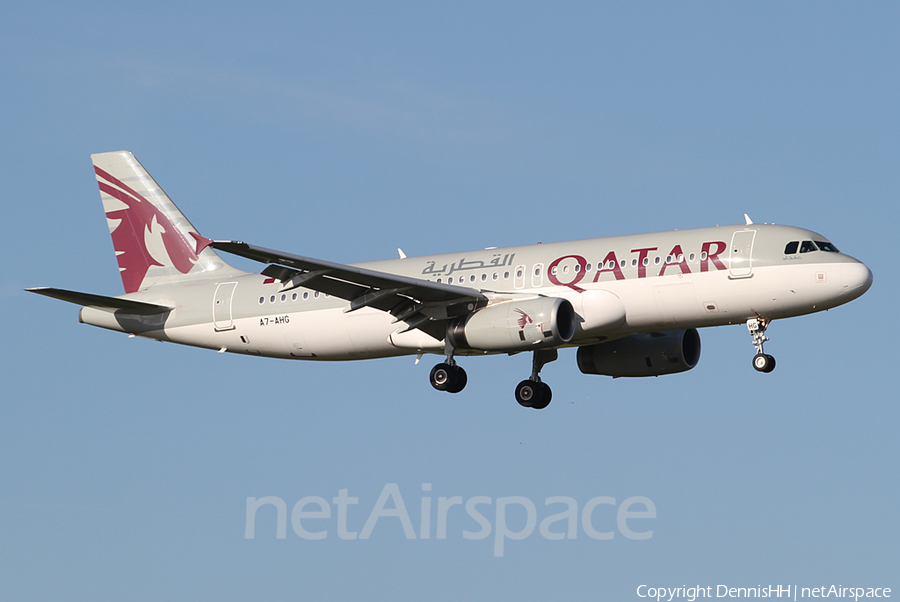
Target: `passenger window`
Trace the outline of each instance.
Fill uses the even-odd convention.
[[[815,241],[815,245],[817,246],[819,250],[829,252],[835,252],[835,253],[839,252],[838,250],[832,243],[824,241]]]
[[[786,246],[784,252],[787,256],[788,255],[796,254],[799,246],[799,241],[790,241]]]
[[[800,246],[800,253],[806,253],[816,251],[818,250],[814,243],[811,241],[803,241]]]

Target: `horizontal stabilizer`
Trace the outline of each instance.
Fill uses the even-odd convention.
[[[111,297],[47,287],[26,288],[26,291],[54,298],[83,306],[114,310],[124,310],[135,315],[152,315],[171,311],[171,307],[120,298]]]

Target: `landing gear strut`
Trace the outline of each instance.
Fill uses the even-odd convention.
[[[430,377],[431,384],[436,390],[457,393],[463,390],[467,383],[467,376],[465,371],[461,367],[457,365],[453,357],[454,348],[448,343],[445,347],[447,358],[445,363],[438,364],[431,370]]]
[[[752,318],[747,321],[747,327],[753,339],[753,344],[757,352],[753,359],[753,366],[758,372],[768,373],[774,370],[776,362],[774,357],[764,353],[763,345],[765,341],[769,340],[765,333],[768,323],[767,319],[761,318]]]
[[[541,381],[539,373],[545,364],[556,360],[559,356],[556,349],[550,350],[535,350],[533,361],[533,369],[531,377],[519,383],[515,390],[515,396],[518,403],[524,407],[528,407],[536,409],[543,409],[548,406],[552,398],[552,392],[549,386]]]

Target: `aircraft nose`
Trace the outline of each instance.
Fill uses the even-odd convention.
[[[841,278],[843,285],[844,293],[852,293],[858,297],[867,291],[871,286],[873,282],[873,275],[870,269],[864,264],[860,262],[850,262],[842,264],[841,270]]]

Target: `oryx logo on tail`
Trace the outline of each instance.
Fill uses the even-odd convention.
[[[200,252],[212,242],[198,233],[180,213],[133,157],[122,157],[126,172],[134,172],[135,177],[127,178],[145,186],[145,194],[141,193],[98,165],[94,166],[117,257],[120,272],[126,292],[130,293],[141,289],[148,272],[153,267],[162,268],[161,274],[187,274],[198,263]],[[149,195],[156,203],[147,199]]]

